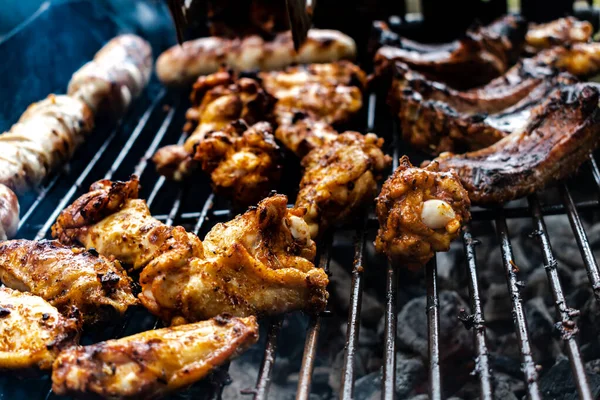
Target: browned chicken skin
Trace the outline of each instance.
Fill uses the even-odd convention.
[[[77,317],[73,318],[62,316],[57,309],[40,297],[4,287],[0,287],[0,370],[27,370],[33,368],[50,369],[54,360],[62,349],[76,344],[79,337],[79,322]]]
[[[296,202],[296,207],[306,208],[307,213],[304,217],[310,228],[311,236],[314,238],[336,222],[341,222],[355,214],[357,210],[374,197],[377,189],[377,180],[381,174],[391,163],[391,158],[382,152],[383,140],[372,134],[362,135],[356,132],[346,132],[337,136],[335,140],[328,142],[308,153],[302,160],[302,165],[304,172]]]
[[[89,324],[108,320],[116,316],[123,315],[129,306],[137,304],[137,299],[133,296],[131,288],[132,281],[126,274],[118,262],[113,262],[97,253],[80,248],[72,248],[55,241],[42,241],[14,240],[0,243],[0,280],[4,285],[17,290],[30,292],[41,297],[64,313],[69,313],[75,306],[81,313],[84,321]]]
[[[210,320],[182,326],[147,331],[131,336],[90,345],[71,348],[60,353],[53,366],[52,389],[56,394],[111,399],[153,399],[161,397],[170,392],[186,387],[203,378],[215,368],[241,353],[258,340],[258,327],[254,317],[242,318],[222,316]]]
[[[390,260],[414,271],[426,264],[434,255],[435,251],[448,251],[451,242],[459,235],[460,229],[470,218],[470,202],[467,191],[463,188],[457,175],[453,172],[440,172],[437,163],[432,163],[424,169],[413,166],[405,155],[400,159],[399,166],[390,178],[386,181],[378,198],[376,210],[380,225],[375,244],[377,250],[387,254]]]
[[[227,312],[237,316],[261,314],[271,315],[299,309],[317,312],[323,310],[328,296],[326,289],[329,280],[324,270],[314,267],[315,247],[303,218],[304,209],[287,209],[287,197],[280,195],[272,196],[260,202],[257,208],[253,208],[228,223],[215,226],[207,236],[203,245],[197,237],[180,227],[170,227],[152,218],[144,201],[137,199],[137,178],[127,182],[115,183],[101,181],[91,187],[92,191],[78,199],[61,214],[53,228],[53,235],[69,243],[78,242],[108,257],[114,257],[123,263],[142,269],[140,280],[142,291],[139,297],[143,305],[167,322],[178,324],[209,318]],[[114,213],[109,215],[99,207],[88,213],[82,211],[79,207],[95,204],[94,199],[121,198],[120,206],[106,201],[97,203],[109,206]],[[72,224],[73,216],[87,215],[87,223]],[[125,193],[117,197],[118,189]]]
[[[528,30],[525,38],[526,42],[526,50],[530,53],[535,53],[540,50],[556,46],[567,46],[576,43],[589,41],[593,33],[593,28],[592,24],[586,21],[580,21],[573,17],[565,17],[543,24],[535,25],[531,25]]]
[[[203,171],[210,174],[214,192],[230,198],[236,206],[246,206],[254,204],[266,197],[273,185],[279,181],[281,175],[280,150],[272,133],[271,125],[266,122],[257,123],[249,127],[241,119],[237,123],[231,124],[221,130],[209,132],[197,146],[193,159],[201,163]]]
[[[596,84],[579,84],[555,90],[546,101],[533,110],[525,128],[511,134],[488,148],[459,155],[444,153],[434,161],[438,162],[442,170],[455,170],[468,192],[472,202],[478,204],[490,204],[501,203],[530,194],[541,189],[551,182],[564,178],[575,171],[587,157],[597,146],[600,139],[600,113],[598,106],[600,91]]]

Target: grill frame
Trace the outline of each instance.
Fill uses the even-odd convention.
[[[88,144],[78,151],[76,158],[91,156],[82,171],[63,171],[51,177],[36,196],[27,198],[17,237],[36,238],[48,237],[49,229],[60,211],[86,190],[85,184],[100,179],[127,178],[129,171],[123,171],[129,165],[132,151],[142,148],[141,139],[149,139],[142,156],[130,170],[139,175],[147,174],[152,165],[148,161],[157,148],[173,137],[179,129],[177,122],[183,115],[186,94],[168,92],[153,82],[147,93],[149,105],[141,103],[114,127],[97,130],[106,137],[94,151]],[[495,221],[501,243],[507,286],[517,312],[515,320],[529,397],[533,399],[541,398],[535,361],[531,355],[526,317],[521,308],[520,285],[516,277],[506,219],[527,217],[532,219],[542,251],[546,271],[559,318],[557,323],[572,326],[574,314],[566,305],[544,217],[550,215],[566,214],[579,247],[596,300],[600,301],[600,271],[581,221],[580,212],[600,209],[600,200],[575,201],[566,183],[560,183],[557,187],[561,197],[561,204],[541,205],[537,195],[530,196],[526,207],[502,207],[495,209],[473,209],[473,219],[477,221]],[[348,325],[340,395],[341,399],[354,399],[356,351],[360,329],[361,306],[364,268],[369,268],[364,257],[367,233],[378,226],[371,212],[361,218],[356,234]],[[476,353],[476,373],[480,383],[481,399],[492,399],[493,377],[490,365],[475,253],[477,242],[468,226],[462,234],[465,255],[473,325],[473,337]],[[395,398],[396,331],[398,268],[388,264],[385,268],[386,290],[384,338],[382,344],[384,359],[381,397],[386,400]],[[439,305],[437,285],[437,267],[434,259],[425,268],[429,333],[429,394],[431,399],[442,399],[443,391],[440,366],[439,319]],[[182,186],[175,192],[165,212],[156,216],[170,226],[177,221],[193,224],[193,233],[198,233],[220,217],[230,215],[230,210],[215,208],[219,200],[209,191],[197,212],[181,213],[183,203],[189,200],[188,190]],[[270,319],[263,359],[254,389],[244,392],[256,399],[267,399],[277,352],[277,343],[285,316]],[[309,399],[322,322],[324,314],[310,318],[299,376],[297,399]],[[580,398],[593,399],[575,334],[562,336]],[[367,130],[382,134],[390,133],[385,140],[392,140],[393,166],[395,170],[402,151],[396,124],[387,122],[392,128],[391,132],[377,132],[376,105],[384,103],[370,93],[367,108]],[[334,232],[328,232],[324,240],[318,243],[319,254],[318,265],[328,271]],[[156,180],[146,199],[150,208],[165,197],[162,193],[167,182],[161,177]],[[211,379],[212,391],[210,398],[219,399],[227,378],[224,372]],[[587,166],[600,193],[600,168],[591,154]],[[35,222],[47,204],[58,202],[40,228]],[[130,319],[126,318],[123,323],[112,327],[111,337],[123,336]],[[125,138],[117,156],[107,169],[102,166],[113,149]],[[57,397],[49,390],[48,384],[43,393],[45,400]],[[72,182],[71,187],[64,192],[61,180]],[[226,372],[229,365],[223,365],[219,371]],[[180,134],[177,140],[181,143],[186,137]],[[170,109],[161,111],[166,103]]]

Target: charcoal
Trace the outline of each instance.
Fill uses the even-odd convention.
[[[559,400],[575,400],[579,398],[577,392],[569,361],[565,358],[562,358],[545,374],[542,377],[540,381],[540,389],[544,398]],[[588,379],[592,393],[594,399],[600,397],[600,375],[592,371],[588,371]]]
[[[580,338],[582,343],[594,342],[598,343],[598,338],[600,334],[600,308],[597,301],[594,296],[590,296],[584,306],[582,307],[579,322],[580,332]]]
[[[525,302],[525,310],[530,338],[535,347],[534,357],[538,362],[543,363],[550,361],[549,358],[552,358],[555,353],[553,335],[555,331],[553,318],[550,314],[542,298],[538,297]]]
[[[461,310],[470,313],[468,305],[464,302],[456,292],[446,291],[439,292],[440,316],[440,345],[442,362],[450,363],[454,360],[462,360],[472,354],[472,335],[464,326],[458,317]],[[398,315],[397,326],[397,336],[401,347],[416,353],[426,359],[428,352],[428,339],[427,316],[425,312],[427,305],[427,297],[419,297],[412,300],[404,306]]]
[[[460,241],[451,242],[450,250],[447,252],[437,253],[437,265],[438,287],[443,290],[457,290],[466,289],[466,286],[460,283],[466,280],[464,264],[464,254],[463,245]]]
[[[345,354],[345,349],[341,349],[335,357],[331,366],[332,371],[329,377],[329,385],[335,393],[339,392],[341,385],[340,378],[342,374],[342,370]],[[370,372],[367,367],[369,358],[371,357],[373,352],[371,349],[364,347],[358,347],[355,353],[355,373],[357,377],[362,377]]]
[[[378,398],[380,398],[381,389],[382,385],[382,376],[381,372],[374,372],[357,379],[355,383],[354,396],[355,400],[368,400]]]
[[[427,374],[424,363],[420,359],[408,357],[401,353],[397,353],[396,360],[396,380],[395,389],[397,398],[406,398],[414,392],[419,386],[426,387],[427,381]]]
[[[507,287],[505,282],[501,283],[494,283],[490,285],[487,291],[486,300],[483,312],[487,323],[492,323],[498,321],[512,321],[512,305]]]

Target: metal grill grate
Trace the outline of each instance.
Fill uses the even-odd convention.
[[[230,218],[230,213],[210,191],[207,179],[199,178],[197,187],[182,188],[157,176],[148,160],[160,145],[185,140],[180,133],[187,99],[181,100],[179,94],[162,92],[140,102],[140,111],[131,113],[113,130],[97,130],[95,137],[107,132],[105,137],[94,140],[81,150],[71,169],[56,176],[34,197],[26,199],[18,237],[48,238],[50,227],[60,212],[97,179],[123,179],[133,172],[140,176],[142,183],[142,198],[146,198],[153,213],[167,224],[182,223],[198,234],[210,228],[217,218]],[[598,200],[575,203],[566,185],[558,185],[563,204],[542,206],[535,194],[528,199],[529,207],[519,207],[473,210],[473,220],[494,220],[500,243],[508,288],[512,300],[514,320],[529,397],[533,399],[541,398],[535,361],[532,357],[527,326],[506,222],[507,218],[531,217],[539,240],[564,342],[581,399],[593,399],[576,339],[573,318],[575,314],[565,302],[543,215],[567,214],[582,255],[596,299],[600,297],[600,273],[578,213],[584,210],[598,210]],[[354,399],[354,383],[356,379],[356,352],[359,336],[364,269],[378,266],[366,265],[365,250],[367,233],[377,228],[376,221],[370,213],[363,215],[361,226],[356,230],[351,294],[346,333],[346,349],[343,365],[339,398]],[[475,371],[480,382],[481,398],[492,399],[493,375],[490,366],[475,255],[476,240],[468,226],[462,235],[471,304],[476,359]],[[394,399],[398,271],[392,265],[380,269],[386,279],[385,321],[383,347],[383,380],[381,394],[383,399]],[[435,259],[425,267],[429,335],[429,394],[431,399],[441,399],[443,394],[440,363],[439,318],[439,305],[437,285],[437,268]],[[255,400],[267,399],[277,353],[277,343],[285,316],[267,320],[269,325],[263,357],[255,388],[247,391]],[[306,400],[310,398],[312,377],[318,350],[319,335],[324,314],[310,318],[298,380],[297,399]],[[369,95],[366,129],[377,132],[391,142],[395,169],[402,153],[395,126],[386,112],[376,114],[387,115],[381,124],[375,120],[377,98]],[[335,232],[328,232],[318,246],[320,267],[328,270]],[[211,380],[212,398],[219,398],[226,381],[226,373],[216,373]],[[119,337],[126,333],[129,321],[128,317],[122,325],[113,327],[106,337]],[[589,166],[600,191],[600,170],[591,156]],[[54,398],[47,384],[40,398]],[[385,127],[392,127],[390,137],[385,137]],[[229,366],[222,366],[219,371],[225,372]],[[183,212],[185,204],[191,211]]]

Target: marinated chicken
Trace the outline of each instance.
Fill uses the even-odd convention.
[[[143,305],[167,322],[178,324],[206,319],[227,312],[237,316],[260,315],[273,315],[295,310],[318,312],[324,309],[328,295],[326,289],[329,280],[324,270],[314,267],[315,247],[303,218],[305,210],[296,208],[287,209],[287,197],[280,195],[270,197],[228,223],[216,225],[207,236],[203,246],[198,238],[180,227],[169,227],[152,218],[144,201],[137,199],[137,178],[127,182],[99,182],[91,186],[91,191],[78,199],[61,214],[53,228],[53,235],[66,243],[81,243],[87,248],[95,248],[100,254],[117,259],[142,270],[140,277],[142,292],[139,297]]]
[[[173,227],[165,224],[152,217],[144,200],[138,199],[139,179],[134,175],[127,182],[102,180],[92,184],[89,192],[83,195],[61,213],[52,228],[52,235],[65,245],[81,245],[88,249],[93,249],[103,256],[116,259],[126,266],[136,270],[140,270],[152,263],[160,265],[166,263],[187,264],[188,260],[202,255],[202,244],[197,237],[180,226]]]
[[[76,148],[82,143],[93,127],[93,115],[87,105],[82,101],[63,95],[50,95],[49,97],[28,107],[17,123],[13,125],[9,131],[0,135],[0,182],[19,195],[36,188],[52,173],[57,171],[61,166],[71,158]]]
[[[230,39],[222,37],[206,37],[186,42],[181,45],[174,46],[162,53],[158,58],[156,64],[157,75],[163,84],[170,86],[187,86],[200,76],[216,72],[224,65],[236,71],[277,70],[296,64],[326,63],[346,59],[353,59],[356,55],[356,45],[352,38],[338,31],[333,30],[311,29],[308,33],[307,39],[297,52],[294,49],[291,31],[278,33],[272,40],[266,40],[259,36],[255,35],[239,38]]]
[[[470,220],[470,202],[467,191],[463,188],[457,175],[453,172],[440,172],[437,163],[433,162],[425,168],[414,167],[405,155],[399,161],[399,166],[384,184],[378,197],[376,210],[380,225],[375,244],[377,250],[388,255],[390,260],[412,270],[417,270],[428,262],[436,252],[449,250],[450,242],[458,236],[462,226]]]
[[[85,102],[95,114],[119,116],[125,112],[134,98],[138,97],[149,82],[153,64],[152,55],[152,50],[148,42],[136,35],[126,34],[114,38],[98,51],[93,60],[87,63],[74,73],[69,83],[68,90],[69,96],[79,99]]]
[[[124,338],[68,349],[60,353],[53,366],[52,381],[52,389],[56,394],[111,399],[154,399],[174,391],[184,388],[202,379],[215,368],[241,353],[256,342],[258,338],[258,326],[254,317],[240,318],[221,316],[210,320],[187,325],[148,331]]]
[[[506,72],[519,55],[524,40],[526,25],[524,20],[516,16],[505,16],[487,26],[468,31],[463,38],[452,43],[439,46],[422,45],[396,36],[391,32],[383,30],[380,35],[386,45],[380,48],[375,55],[374,62],[376,75],[385,75],[389,67],[397,61],[401,61],[410,67],[422,73],[430,79],[446,83],[454,88],[463,89],[479,86]]]
[[[132,282],[118,263],[99,255],[93,250],[87,251],[81,248],[65,246],[55,241],[42,241],[14,240],[0,243],[0,280],[5,286],[22,291],[30,292],[41,297],[63,313],[69,313],[74,306],[80,311],[85,322],[91,324],[101,321],[108,321],[124,314],[129,306],[137,304],[137,299],[133,296],[131,288]]]
[[[326,141],[334,138],[337,134],[330,125],[339,125],[349,122],[362,107],[362,90],[367,82],[364,72],[357,66],[349,62],[339,62],[327,64],[314,64],[306,66],[289,67],[284,71],[265,73],[259,75],[264,88],[277,99],[274,110],[275,120],[277,124],[276,137],[289,149],[301,157],[313,148],[322,144]]]
[[[556,46],[566,46],[581,42],[589,42],[593,33],[593,28],[592,24],[586,21],[581,21],[573,17],[565,17],[543,24],[535,25],[531,25],[528,30],[525,39],[527,52],[531,53],[535,53],[540,50],[550,48]]]
[[[3,184],[0,184],[0,241],[6,240],[14,237],[18,229],[20,208],[18,200],[13,191]]]
[[[549,183],[566,177],[572,173],[587,159],[587,155],[597,147],[600,136],[600,113],[598,106],[600,91],[597,85],[589,84],[579,84],[555,90],[545,102],[533,109],[524,129],[518,130],[491,146],[481,150],[459,155],[444,153],[435,160],[439,165],[441,170],[455,170],[469,194],[471,201],[476,204],[486,204],[501,203],[530,194],[543,188]]]
[[[240,120],[220,130],[207,133],[204,138],[197,146],[193,159],[201,164],[203,171],[210,174],[214,192],[231,198],[235,206],[247,206],[255,204],[262,199],[267,196],[272,187],[279,181],[281,174],[280,150],[272,133],[271,125],[266,122],[261,122],[249,127]]]
[[[49,370],[60,351],[77,343],[79,336],[79,323],[76,315],[72,318],[63,316],[57,309],[40,297],[4,287],[0,287],[0,346],[0,370],[25,370],[38,368],[44,370]]]
[[[184,128],[192,133],[183,146],[171,145],[159,149],[153,158],[159,173],[171,179],[182,180],[193,172],[200,163],[193,159],[197,148],[211,132],[219,132],[232,131],[229,125],[240,120],[251,125],[264,120],[269,120],[274,102],[273,98],[261,88],[255,80],[248,78],[236,79],[234,75],[225,71],[220,72],[198,79],[191,94],[192,107],[187,111],[186,115],[188,122]],[[274,145],[271,135],[266,129],[254,130],[253,138],[255,143],[260,142],[261,154],[269,158],[269,164],[277,164]],[[247,158],[247,144],[240,141],[238,146],[231,146],[230,150],[239,149],[238,156],[230,153],[228,158],[235,157],[242,159]],[[266,175],[258,178],[271,189],[277,181],[269,182],[269,178],[277,177],[271,173],[275,167],[268,167],[264,169]],[[234,187],[231,192],[242,190],[242,187]],[[213,181],[214,186],[218,187],[223,184]]]
[[[304,217],[310,229],[311,237],[315,238],[333,224],[342,222],[353,216],[366,203],[372,200],[375,196],[377,188],[377,180],[382,173],[391,163],[391,158],[382,152],[383,139],[379,138],[373,134],[362,135],[356,132],[346,132],[336,137],[336,139],[310,151],[302,160],[302,166],[304,170],[296,203],[296,208],[304,208],[308,211]]]

